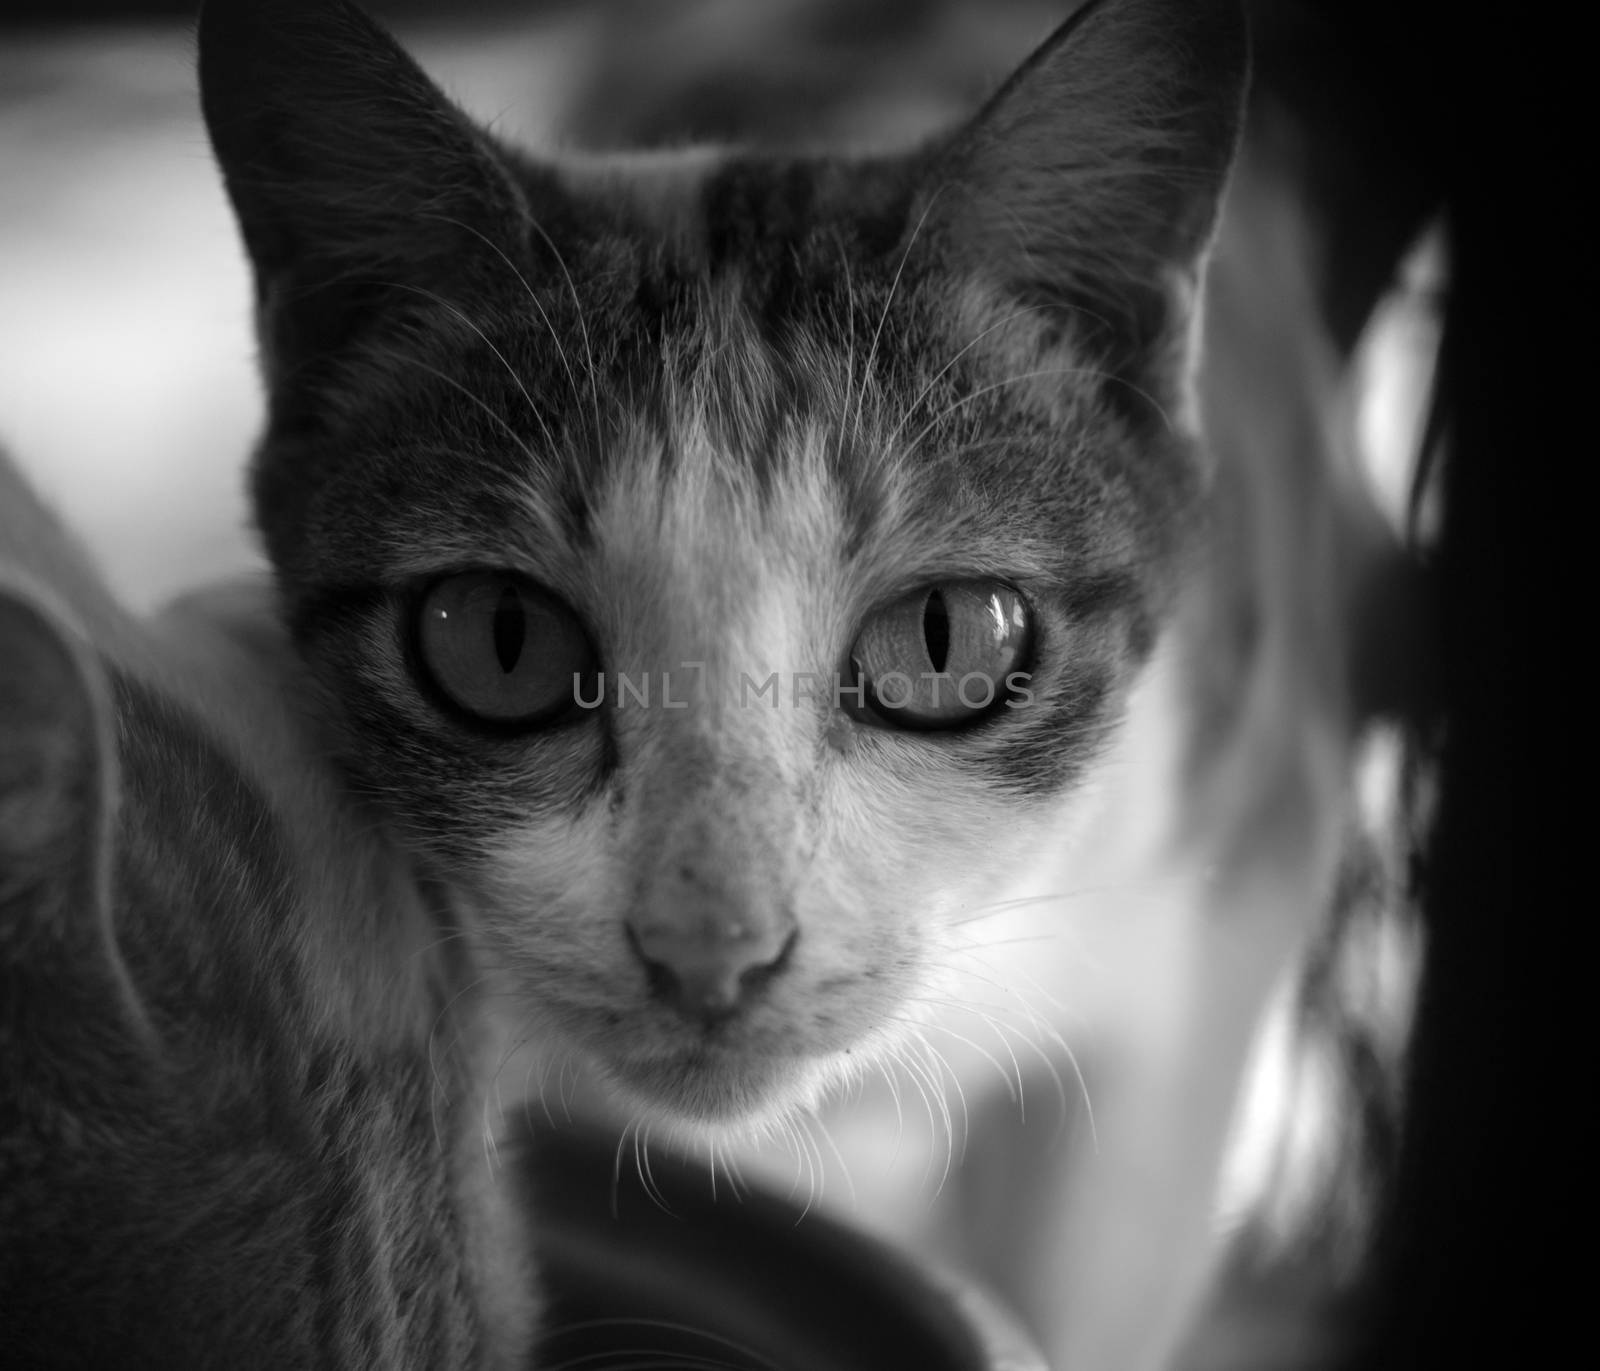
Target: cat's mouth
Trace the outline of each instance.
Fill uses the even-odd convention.
[[[737,1045],[737,1034],[711,1031],[679,1049],[618,1057],[603,1064],[613,1088],[629,1100],[689,1124],[728,1126],[751,1122],[813,1104],[830,1072],[827,1059],[802,1055],[752,1052],[747,1044]]]

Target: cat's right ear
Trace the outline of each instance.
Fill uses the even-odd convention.
[[[936,157],[927,189],[926,236],[940,245],[946,269],[986,281],[1005,295],[1062,322],[1108,371],[1157,388],[1178,359],[1239,135],[1248,67],[1248,34],[1240,0],[1086,0]]]
[[[528,214],[522,191],[492,141],[460,111],[385,32],[347,0],[207,0],[199,24],[199,81],[205,121],[255,272],[259,318],[269,366],[281,372],[307,356],[338,346],[380,302],[408,289],[440,286],[465,260],[483,252],[513,253],[527,233]]]

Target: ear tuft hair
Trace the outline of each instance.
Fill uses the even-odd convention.
[[[1248,65],[1247,29],[1238,0],[1089,0],[1051,36],[937,157],[927,187],[948,256],[1025,304],[1044,306],[1068,320],[1072,334],[1121,374],[1148,368],[1183,325],[1212,233],[1239,135]]]

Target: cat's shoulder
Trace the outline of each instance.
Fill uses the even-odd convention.
[[[0,654],[0,1161],[0,1290],[8,1350],[28,1365],[282,1365],[327,1358],[348,1366],[480,1365],[489,1321],[520,1347],[531,1319],[530,1282],[517,1252],[520,1204],[499,1194],[480,1149],[471,969],[400,861],[320,762],[295,667],[259,593],[246,587],[206,593],[148,621],[125,613],[87,558],[0,455]],[[468,1212],[508,1259],[491,1264],[443,1214]],[[484,1223],[485,1192],[517,1220]]]

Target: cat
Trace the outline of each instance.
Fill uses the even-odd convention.
[[[269,419],[252,464],[252,494],[289,634],[312,674],[344,774],[438,887],[515,1000],[511,1035],[581,1059],[627,1109],[690,1138],[761,1129],[903,1055],[908,1036],[970,990],[969,931],[1014,893],[1021,928],[1064,922],[1104,970],[1074,982],[1072,1011],[1104,1020],[1097,1131],[1069,1205],[1041,1204],[1042,1179],[996,1210],[1018,1293],[1064,1366],[1128,1370],[1167,1358],[1209,1278],[1215,1177],[1261,1006],[1297,956],[1334,867],[1340,740],[1335,722],[1303,732],[1273,692],[1276,672],[1302,682],[1328,663],[1295,655],[1298,582],[1268,589],[1261,633],[1196,604],[1214,454],[1202,440],[1194,384],[1207,262],[1238,144],[1248,61],[1244,19],[1230,0],[1092,0],[1078,8],[973,117],[906,150],[830,154],[700,146],[610,155],[517,151],[466,118],[388,36],[350,4],[209,2],[199,31],[202,108],[253,270]],[[1259,433],[1223,409],[1213,445],[1317,444],[1317,411],[1296,401],[1297,340],[1237,306],[1247,347],[1206,365],[1246,393],[1252,359],[1291,396]],[[1223,878],[1080,912],[1065,872],[1201,859],[1229,857]],[[1182,720],[1266,752],[1267,785],[1194,784]],[[1265,642],[1262,671],[1193,686],[1237,641]],[[1112,855],[1094,825],[1108,808],[1129,822]],[[1032,1180],[1057,1167],[1036,1157],[1004,1164]],[[1074,832],[1090,861],[1062,868]]]
[[[492,1167],[483,1140],[484,1057],[496,1050],[476,1010],[474,963],[444,912],[317,761],[300,706],[305,690],[258,586],[205,591],[146,621],[122,611],[82,554],[0,453],[0,1140],[0,1294],[7,1364],[32,1367],[508,1367],[525,1365],[538,1310],[517,1173]]]
[[[832,1156],[758,1145],[735,1154],[746,1171],[798,1179],[897,1241],[979,1267],[1045,1327],[1061,1328],[1062,1361],[1081,1365],[1089,1328],[1152,1330],[1151,1274],[1223,1270],[1201,1337],[1223,1365],[1246,1365],[1245,1342],[1274,1340],[1263,1364],[1284,1365],[1289,1335],[1310,1348],[1343,1325],[1394,1138],[1414,941],[1382,783],[1393,736],[1367,727],[1416,663],[1415,632],[1376,629],[1375,601],[1407,603],[1403,554],[1381,517],[1348,416],[1363,387],[1337,357],[1343,276],[1349,235],[1318,223],[1303,129],[1281,107],[1299,75],[1276,22],[1293,26],[1293,7],[1258,8],[1255,93],[1210,264],[1196,385],[1213,464],[1203,515],[1209,527],[1153,677],[1122,729],[1137,745],[1100,768],[1102,797],[1089,829],[1026,906],[1001,900],[967,922],[954,955],[971,973],[909,1045],[902,1086],[836,1102],[821,1117]],[[872,11],[826,0],[756,11],[733,0],[690,0],[649,13],[614,12],[564,124],[583,145],[669,144],[681,136],[790,137],[810,126],[838,142],[945,123],[989,70],[1009,67],[1042,21],[1036,0],[970,4],[952,0]],[[1246,1081],[1249,1101],[1231,1125],[1222,1186],[1212,1179],[1223,1134],[1215,1112]],[[1095,1320],[1062,1292],[1086,1287],[1070,1267],[1101,1271],[1097,1310],[1136,1310]],[[1113,1249],[1086,1216],[1088,1197],[1121,1233]],[[1196,1256],[1174,1262],[1178,1232],[1198,1238]],[[1140,1360],[1125,1346],[1094,1355],[1117,1366]],[[1264,1007],[1262,989],[1279,963],[1291,966]],[[1213,1223],[1174,1220],[1209,1201]],[[1308,925],[1319,929],[1305,958],[1294,947]],[[1176,1015],[1161,1002],[1204,996]],[[1149,1108],[1164,1100],[1173,1116],[1153,1122]]]

